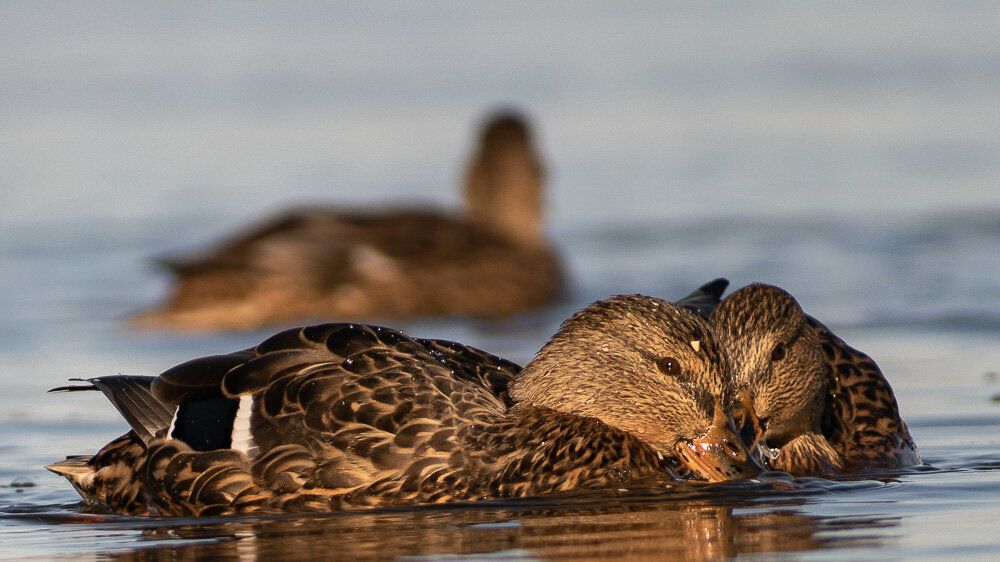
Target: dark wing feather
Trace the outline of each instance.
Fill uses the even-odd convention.
[[[521,370],[521,366],[500,357],[470,346],[447,340],[425,339],[415,340],[425,347],[430,354],[443,365],[453,371],[456,377],[468,380],[489,389],[492,394],[501,399],[508,408],[514,404],[509,397],[509,386],[515,375]]]
[[[711,313],[721,301],[722,294],[729,285],[729,281],[724,278],[718,278],[703,285],[690,294],[673,302],[678,306],[685,308],[707,320]]]
[[[251,359],[256,355],[252,349],[222,355],[215,355],[191,360],[167,370],[152,382],[151,389],[153,396],[164,403],[175,405],[190,401],[217,398],[222,397],[221,382],[227,372]]]
[[[266,445],[266,435],[272,431],[275,445],[285,435],[295,435],[305,430],[336,434],[342,430],[365,432],[371,429],[394,435],[416,419],[424,423],[447,425],[478,410],[502,411],[504,406],[493,390],[506,391],[506,381],[517,369],[515,365],[477,350],[456,344],[416,341],[398,331],[379,327],[351,324],[327,324],[282,332],[255,348],[256,356],[226,373],[221,387],[228,396],[254,393],[261,415],[253,431],[261,430]],[[479,362],[468,366],[461,361],[463,357]]]
[[[148,443],[155,437],[158,431],[165,429],[170,425],[176,406],[166,404],[157,399],[150,390],[155,377],[126,375],[115,375],[86,379],[87,385],[66,386],[53,389],[49,392],[66,391],[100,390],[111,402],[143,442]]]

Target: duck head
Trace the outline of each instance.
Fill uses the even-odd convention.
[[[593,304],[571,317],[514,380],[510,395],[517,402],[548,408],[564,413],[594,418],[612,427],[630,433],[653,448],[658,454],[675,458],[697,476],[710,481],[755,477],[762,471],[738,436],[730,413],[733,401],[737,399],[731,379],[730,363],[725,351],[704,320],[666,301],[639,295],[621,295]]]
[[[753,437],[747,440],[752,449],[759,438],[769,447],[780,448],[802,435],[820,433],[820,418],[827,389],[827,368],[816,333],[808,324],[807,317],[796,300],[787,292],[777,287],[761,284],[753,284],[736,291],[720,303],[710,316],[710,323],[725,347],[732,361],[737,388],[749,394],[752,410],[743,409],[737,418],[741,418],[744,426],[751,425]]]
[[[545,245],[545,238],[542,227],[544,170],[541,157],[535,148],[527,119],[513,111],[501,111],[489,117],[483,125],[478,151],[472,158],[465,176],[464,193],[471,221],[519,244],[530,247]]]

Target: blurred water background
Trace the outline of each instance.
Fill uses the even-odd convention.
[[[748,2],[501,3],[3,2],[0,10],[0,558],[142,559],[364,557],[422,560],[484,556],[504,560],[588,557],[774,557],[794,559],[992,558],[1000,549],[1000,227],[1000,7],[991,2]],[[283,205],[314,201],[372,205],[410,200],[455,206],[460,176],[481,116],[506,103],[529,112],[549,166],[550,233],[561,247],[573,274],[571,296],[549,310],[500,323],[436,320],[398,324],[413,336],[454,338],[526,362],[568,314],[594,300],[625,291],[676,298],[715,276],[779,284],[853,345],[872,355],[887,374],[928,466],[886,475],[804,482],[798,490],[778,491],[742,484],[305,518],[215,520],[201,524],[101,517],[81,511],[70,485],[40,467],[67,454],[91,453],[126,427],[102,396],[44,395],[68,378],[118,373],[154,374],[191,357],[244,348],[259,342],[269,331],[198,336],[130,332],[120,318],[164,295],[167,280],[149,263],[152,256],[200,246]]]

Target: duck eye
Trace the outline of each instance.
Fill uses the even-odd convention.
[[[786,355],[786,347],[784,343],[778,343],[772,351],[771,356],[771,361],[780,361],[784,359]]]
[[[681,370],[680,364],[674,357],[663,357],[657,360],[657,366],[661,372],[668,375],[675,376],[680,374]]]

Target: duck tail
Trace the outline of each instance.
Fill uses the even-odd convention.
[[[139,515],[148,512],[140,481],[141,469],[146,458],[146,444],[141,441],[133,430],[104,446],[95,456],[72,456],[44,468],[67,479],[84,500],[106,507],[127,515]]]
[[[96,501],[96,495],[94,487],[94,477],[95,471],[94,467],[90,464],[92,457],[88,456],[71,456],[61,461],[45,466],[46,469],[54,473],[67,479],[83,499],[90,501]]]
[[[66,478],[76,486],[83,478],[93,474],[93,468],[88,464],[93,457],[85,456],[72,456],[60,461],[44,467],[54,473]]]

